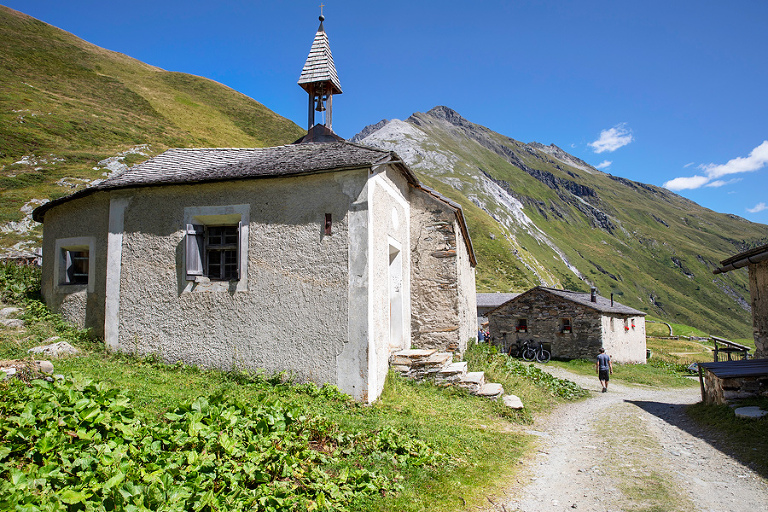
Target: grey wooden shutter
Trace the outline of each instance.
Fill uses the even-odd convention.
[[[185,252],[186,280],[193,281],[197,278],[195,277],[204,275],[204,225],[186,224],[186,248]]]
[[[242,220],[238,224],[238,242],[236,256],[237,254],[237,279],[240,280],[242,271],[241,270],[242,265],[241,256],[241,251],[245,244],[247,244],[247,240],[244,240],[243,231],[243,225]]]
[[[67,250],[63,250],[64,254],[64,261],[65,277],[63,282],[66,284],[70,284],[74,282],[74,269],[71,251]]]

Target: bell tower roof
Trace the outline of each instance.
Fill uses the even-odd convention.
[[[323,22],[325,18],[322,14],[319,18],[320,24],[314,39],[313,43],[299,79],[298,84],[309,93],[313,89],[312,84],[325,84],[327,93],[334,94],[341,94],[342,91],[330,48],[329,41],[324,29]]]

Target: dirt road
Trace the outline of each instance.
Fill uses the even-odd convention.
[[[657,511],[751,512],[768,509],[768,482],[751,469],[714,447],[706,434],[685,416],[684,407],[700,400],[699,387],[673,390],[621,385],[611,382],[608,393],[598,393],[600,387],[596,377],[577,376],[550,366],[545,369],[560,377],[568,378],[593,391],[593,396],[585,401],[564,406],[528,431],[540,438],[539,451],[525,462],[529,480],[520,480],[512,486],[504,503],[497,502],[490,510],[510,512],[571,511]]]

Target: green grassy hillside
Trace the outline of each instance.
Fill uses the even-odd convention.
[[[263,147],[293,142],[305,132],[294,123],[276,114],[257,102],[223,85],[205,78],[161,70],[121,54],[102,49],[61,30],[0,5],[0,165],[0,223],[23,220],[21,208],[32,198],[45,199],[67,194],[108,172],[104,159],[121,155],[125,164],[135,163],[171,147]],[[7,247],[36,236],[37,230],[30,233],[0,233],[0,246]]]
[[[752,336],[748,281],[745,270],[716,276],[712,274],[719,261],[745,249],[768,242],[768,226],[752,223],[742,218],[711,211],[665,189],[605,174],[554,146],[522,143],[470,122],[446,107],[436,107],[428,112],[415,114],[392,129],[382,128],[364,138],[361,142],[395,150],[402,155],[414,155],[408,161],[426,183],[463,205],[478,258],[477,279],[479,291],[519,292],[540,284],[585,291],[593,284],[604,297],[613,293],[617,301],[670,321],[692,325],[712,334],[740,338]]]

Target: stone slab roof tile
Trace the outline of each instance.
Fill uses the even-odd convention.
[[[136,165],[93,186],[64,197],[49,202],[35,209],[32,217],[41,223],[46,211],[62,203],[100,191],[143,186],[185,184],[204,182],[271,177],[291,176],[369,167],[392,160],[399,163],[399,158],[390,152],[346,142],[296,144],[265,148],[183,148],[171,149],[141,164]],[[410,181],[419,184],[417,180],[407,168],[401,166]]]
[[[542,287],[538,288],[576,303],[590,307],[604,313],[610,313],[626,315],[631,315],[644,316],[648,314],[646,313],[621,304],[615,301],[611,305],[611,300],[599,295],[596,296],[596,302],[591,302],[591,293],[577,292],[566,290],[557,289]]]
[[[518,296],[520,293],[476,293],[477,307],[497,307]]]
[[[371,166],[388,157],[391,153],[348,143],[290,145],[266,148],[172,149],[106,180],[97,186],[100,190],[133,186],[239,179],[272,176],[285,176],[351,168]]]

